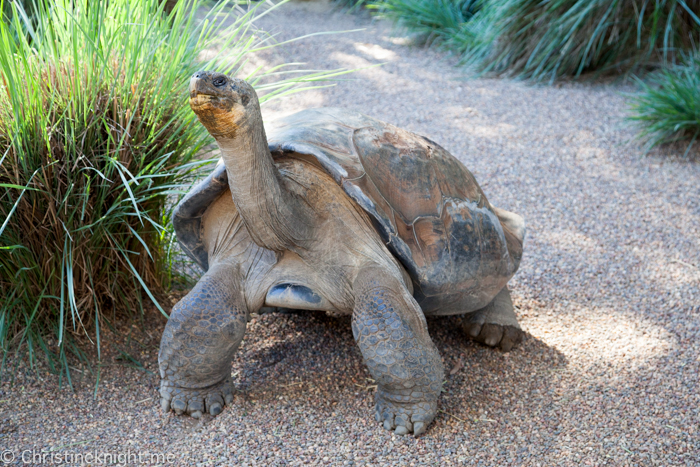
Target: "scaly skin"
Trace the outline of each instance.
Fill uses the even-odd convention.
[[[219,264],[210,268],[188,295],[175,305],[162,337],[159,355],[159,363],[161,378],[161,403],[164,410],[173,409],[177,414],[186,413],[197,419],[207,410],[212,416],[220,413],[225,403],[230,404],[233,399],[230,373],[233,356],[243,338],[247,321],[247,313],[241,289],[240,275],[236,265]]]
[[[439,355],[427,332],[427,325],[420,309],[403,285],[378,267],[360,271],[354,285],[356,302],[352,320],[353,334],[370,371],[378,386],[376,396],[376,418],[388,430],[393,430],[400,435],[412,432],[417,436],[424,432],[436,415],[438,399],[444,377],[444,369]]]
[[[523,337],[523,332],[517,320],[508,288],[504,287],[486,307],[467,314],[462,321],[462,327],[467,336],[476,341],[491,347],[498,347],[504,351],[509,351],[521,342]]]

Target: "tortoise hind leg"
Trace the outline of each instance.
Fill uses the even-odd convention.
[[[462,321],[462,326],[466,334],[474,340],[491,347],[498,347],[505,351],[510,350],[522,341],[523,332],[517,320],[508,287],[504,287],[486,307],[465,315]]]

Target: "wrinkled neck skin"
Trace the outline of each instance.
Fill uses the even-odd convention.
[[[216,137],[225,164],[233,200],[254,242],[262,247],[276,251],[303,247],[310,235],[310,211],[308,205],[292,193],[288,192],[270,153],[261,115],[259,110],[237,125],[233,137]]]

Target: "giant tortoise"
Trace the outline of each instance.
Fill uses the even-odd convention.
[[[206,272],[192,290],[174,306],[162,338],[159,356],[162,408],[199,417],[206,411],[215,416],[232,401],[231,362],[245,332],[248,315],[268,306],[352,314],[352,332],[376,385],[376,419],[387,429],[402,434],[424,432],[435,415],[444,374],[440,356],[429,335],[425,316],[467,314],[462,322],[467,335],[487,345],[508,350],[522,338],[507,286],[520,263],[525,229],[521,216],[491,206],[472,174],[458,160],[432,140],[352,111],[333,108],[308,109],[271,124],[267,137],[257,96],[250,84],[217,72],[196,72],[190,80],[190,106],[219,145],[223,161],[179,203],[172,220],[182,249]]]

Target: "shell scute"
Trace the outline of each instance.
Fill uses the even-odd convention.
[[[435,168],[429,156],[429,152],[423,144],[422,139],[408,132],[387,125],[383,128],[370,127],[356,130],[353,139],[359,158],[366,173],[375,184],[383,197],[394,210],[406,223],[410,224],[419,217],[439,216],[442,200],[442,196]]]

